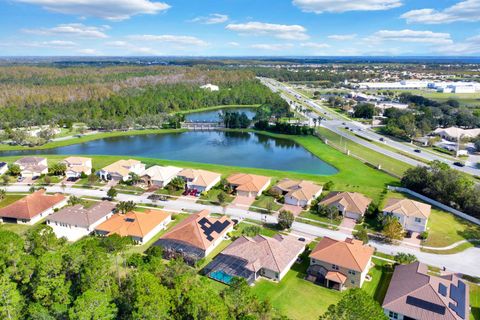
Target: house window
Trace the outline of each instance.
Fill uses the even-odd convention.
[[[339,270],[339,267],[337,265],[333,264],[332,265],[332,269],[335,270]]]
[[[353,270],[349,270],[348,272],[350,275],[354,275],[357,273]]]
[[[422,219],[420,218],[415,218],[415,222],[417,223],[421,223]]]
[[[353,280],[351,280],[351,284],[355,284],[355,281]]]
[[[397,313],[390,311],[389,312],[389,318],[392,319],[398,319],[398,313]]]

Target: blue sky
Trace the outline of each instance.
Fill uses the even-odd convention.
[[[214,55],[239,56],[331,55],[338,56],[361,55],[480,55],[480,0],[259,0],[23,0],[0,0],[0,55],[6,56],[13,55],[117,55],[126,56],[153,55],[210,56]]]

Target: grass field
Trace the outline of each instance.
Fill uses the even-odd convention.
[[[405,171],[411,167],[411,166],[403,162],[389,157],[374,151],[368,149],[356,143],[349,140],[345,139],[333,132],[325,128],[318,128],[317,130],[319,134],[323,137],[327,139],[337,146],[342,147],[349,150],[353,154],[376,166],[380,165],[385,170],[394,174],[398,176],[402,176]]]
[[[461,94],[449,93],[441,93],[432,91],[418,90],[389,90],[394,91],[400,93],[405,92],[409,92],[416,95],[420,95],[430,99],[442,102],[452,99],[458,100],[461,105],[470,106],[480,106],[480,93],[465,93]]]
[[[180,111],[180,112],[177,113],[183,114],[198,113],[198,112],[211,111],[223,109],[236,108],[256,108],[260,106],[259,104],[255,104],[253,105],[223,105],[208,107],[196,109]]]
[[[273,211],[277,211],[278,210],[282,207],[280,204],[276,203],[274,198],[271,196],[269,196],[262,194],[252,203],[252,207],[257,207],[265,209],[267,209],[268,204],[271,203],[271,208]]]
[[[470,283],[470,300],[471,312],[470,319],[473,320],[480,320],[480,285],[476,284]]]

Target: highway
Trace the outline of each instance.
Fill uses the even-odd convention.
[[[470,248],[457,254],[444,255],[422,252],[416,248],[392,245],[372,240],[368,243],[376,248],[379,252],[394,255],[399,252],[405,252],[415,254],[420,261],[432,266],[441,268],[446,267],[447,270],[467,274],[474,276],[480,277],[480,268],[478,268],[478,261],[480,261],[480,248]],[[239,220],[248,219],[264,223],[268,223],[277,224],[277,219],[275,216],[262,214],[238,207],[231,207],[223,208],[219,206],[202,204],[194,201],[181,199],[164,201],[153,201],[148,198],[148,194],[138,195],[132,195],[119,193],[115,200],[118,201],[133,201],[138,204],[154,204],[159,206],[166,211],[181,212],[197,212],[204,209],[208,209],[213,213],[225,214]],[[300,222],[294,222],[292,226],[292,233],[299,233],[313,239],[317,237],[323,237],[327,236],[339,240],[343,240],[348,236],[341,231],[332,230]],[[61,186],[57,186],[46,187],[47,192],[56,193],[63,193],[80,197],[102,198],[106,197],[106,190],[86,189],[71,187],[62,188]],[[4,187],[7,192],[18,193],[28,193],[30,187],[27,185],[13,185]]]
[[[286,94],[292,96],[305,105],[316,111],[326,119],[321,121],[321,126],[326,128],[338,134],[367,148],[414,166],[422,165],[426,165],[426,162],[437,160],[447,164],[454,169],[471,175],[480,176],[480,170],[472,166],[467,166],[461,167],[454,165],[454,161],[441,155],[428,152],[415,152],[422,149],[412,144],[412,145],[395,141],[373,131],[370,127],[341,115],[306,97],[301,93],[282,83],[272,79],[264,78],[260,78],[261,82],[275,92],[279,92],[284,99],[291,103],[291,99]],[[383,143],[390,148],[384,148],[380,145],[372,142]],[[306,113],[311,118],[318,116]],[[345,130],[346,126],[349,129]]]

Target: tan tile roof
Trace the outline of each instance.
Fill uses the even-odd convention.
[[[227,179],[228,183],[236,186],[236,189],[240,191],[251,192],[258,192],[266,187],[270,182],[271,178],[269,177],[251,174],[246,174],[239,173],[231,175]]]
[[[335,282],[338,283],[344,284],[347,278],[346,276],[339,272],[333,271],[328,271],[325,277],[327,279]]]
[[[273,237],[268,237],[259,235],[252,238],[243,236],[239,238],[222,251],[222,254],[237,257],[246,261],[245,269],[246,268],[256,273],[260,268],[265,268],[279,273],[285,270],[289,263],[305,250],[305,244],[290,236],[286,236],[277,234]]]
[[[354,192],[332,192],[326,196],[320,203],[320,204],[328,206],[334,204],[341,204],[347,211],[356,213],[362,215],[365,213],[368,207],[372,201],[372,199],[366,197],[362,194]]]
[[[324,236],[310,255],[311,258],[333,264],[356,271],[363,272],[368,266],[368,264],[374,252],[374,248],[367,245],[363,245],[362,241],[352,239],[348,238],[344,241],[338,241]]]
[[[116,173],[120,174],[122,176],[127,176],[131,171],[131,167],[132,167],[140,163],[140,161],[132,159],[128,159],[130,160],[120,160],[113,163],[103,168],[104,171]]]
[[[400,265],[396,267],[393,275],[382,306],[387,309],[407,316],[419,320],[469,320],[469,290],[468,285],[455,275],[441,276],[442,277],[428,275],[428,267],[420,262],[416,262],[408,265]],[[451,295],[453,289],[464,296],[465,306],[461,309],[465,316],[464,318],[459,314],[450,305],[457,306],[457,301],[453,298],[456,294]],[[458,289],[461,281],[465,286],[464,291]],[[442,285],[445,291],[445,296],[439,291]],[[428,308],[428,304],[434,307],[435,308]],[[439,308],[438,312],[433,311]]]
[[[170,214],[159,210],[149,210],[144,212],[135,212],[137,211],[129,212],[124,215],[120,214],[116,214],[106,221],[96,227],[96,230],[108,232],[108,235],[115,234],[122,236],[143,237],[164,221],[171,216]]]
[[[46,160],[46,158],[36,157],[25,157],[15,161],[15,164],[19,165],[22,170],[23,171],[40,172],[46,169],[47,169],[47,165],[42,164],[40,164]]]
[[[41,213],[65,200],[67,198],[61,194],[49,195],[45,194],[45,190],[40,190],[26,196],[11,204],[5,207],[0,209],[0,217],[10,218],[25,219],[31,219]]]
[[[78,173],[84,172],[88,172],[92,169],[91,166],[87,165],[90,161],[91,164],[91,158],[81,157],[68,157],[63,160],[63,161],[67,166],[67,171],[72,171]]]
[[[407,216],[421,217],[428,218],[431,212],[431,206],[427,204],[412,200],[408,199],[402,199],[390,198],[387,203],[383,210],[385,212],[390,212],[399,214]]]
[[[191,179],[193,184],[198,186],[207,187],[220,177],[221,177],[221,174],[209,171],[204,170],[188,169],[184,169],[177,175],[183,177],[184,177],[188,179]]]
[[[284,192],[287,192],[287,196],[289,196],[298,200],[312,200],[318,193],[322,191],[322,186],[317,185],[309,181],[301,180],[292,180],[287,178],[280,181],[274,186]]]
[[[73,206],[65,207],[58,211],[59,212],[54,213],[47,218],[48,221],[56,222],[65,223],[72,225],[76,225],[82,227],[88,228],[89,227],[112,212],[115,208],[115,204],[111,202],[107,201],[102,201],[95,204],[91,207],[87,209],[80,204]]]
[[[146,176],[145,175],[149,176],[152,180],[165,181],[175,176],[180,172],[182,171],[182,168],[171,166],[161,166],[155,165],[145,170],[142,174],[142,176]]]
[[[203,250],[207,250],[212,244],[216,240],[224,236],[229,228],[234,224],[228,217],[224,216],[220,218],[209,217],[209,210],[203,210],[195,214],[192,214],[174,227],[167,233],[162,236],[161,239],[166,239],[177,240]],[[221,232],[217,232],[215,227],[211,227],[215,224],[216,225],[224,224],[225,227],[217,229]],[[201,223],[205,222],[204,226],[209,230],[203,230]]]

